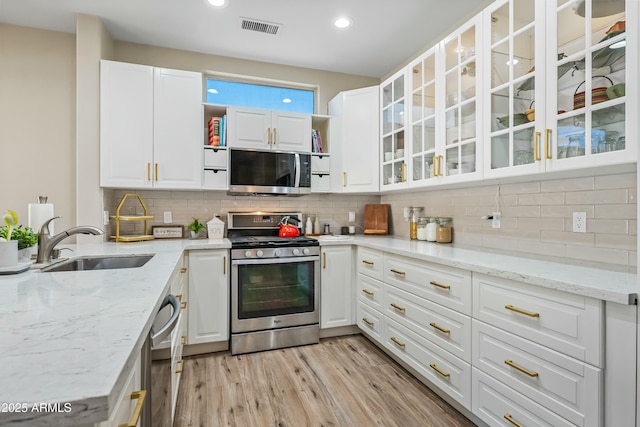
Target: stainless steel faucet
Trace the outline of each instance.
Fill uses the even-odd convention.
[[[85,234],[100,235],[104,234],[103,230],[92,226],[81,226],[73,227],[51,237],[49,230],[49,223],[61,216],[56,216],[44,222],[38,234],[38,250],[36,263],[47,263],[51,261],[52,252],[57,244],[68,237],[77,234]]]

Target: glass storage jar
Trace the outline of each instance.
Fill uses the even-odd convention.
[[[410,207],[409,217],[410,225],[410,240],[417,240],[417,223],[418,219],[422,216],[424,209],[423,207]]]
[[[426,241],[427,239],[427,232],[428,218],[424,217],[420,217],[419,219],[418,217],[417,228],[417,239],[419,240]]]
[[[451,223],[452,219],[447,217],[441,217],[438,221],[438,225],[436,231],[436,241],[439,243],[450,243],[452,240],[452,228]]]
[[[431,242],[435,242],[436,240],[436,232],[438,224],[437,222],[437,218],[433,218],[429,217],[427,221],[428,221],[426,229],[426,240]]]

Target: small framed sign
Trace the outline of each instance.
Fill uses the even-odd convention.
[[[165,225],[161,226],[152,226],[152,234],[155,239],[180,239],[184,237],[184,227],[181,225]]]

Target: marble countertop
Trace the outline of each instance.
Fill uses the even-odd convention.
[[[20,274],[0,276],[0,355],[0,376],[2,383],[0,390],[0,426],[58,426],[92,424],[106,419],[121,390],[126,374],[134,363],[150,330],[154,316],[169,288],[168,281],[184,250],[222,248],[230,248],[229,240],[217,240],[158,240],[145,242],[60,245],[74,249],[72,256],[93,255],[155,253],[154,257],[143,267],[130,269],[51,273],[32,270]],[[60,412],[32,412],[33,404],[69,403],[71,412],[67,413],[62,405]],[[15,412],[15,404],[26,404],[27,412]]]
[[[352,244],[388,252],[420,260],[428,261],[490,275],[524,282],[535,285],[627,305],[636,303],[638,290],[637,274],[577,265],[571,265],[522,257],[505,255],[455,247],[451,245],[405,239],[388,236],[364,236],[358,235],[350,238],[319,238],[321,246]]]

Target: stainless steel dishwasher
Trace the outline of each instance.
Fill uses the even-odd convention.
[[[152,325],[150,333],[143,346],[141,352],[141,360],[142,366],[141,379],[142,389],[147,390],[147,398],[141,416],[140,427],[151,427],[152,401],[152,382],[151,367],[152,363],[151,352],[153,347],[158,345],[167,337],[171,334],[178,322],[181,312],[180,301],[173,295],[169,294],[164,299],[156,314],[156,318],[166,307],[171,306],[172,311],[169,318],[163,325],[156,329],[154,325]]]

